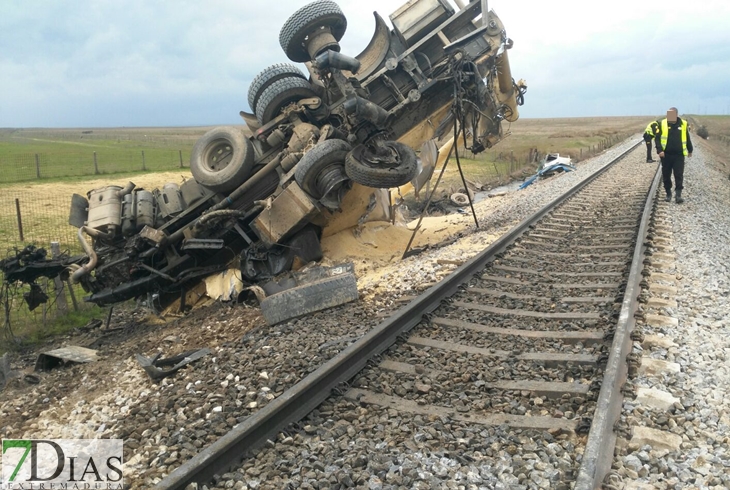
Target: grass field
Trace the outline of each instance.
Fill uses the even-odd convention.
[[[695,126],[705,126],[709,134],[707,141],[715,150],[716,160],[724,172],[730,172],[730,158],[728,155],[730,151],[730,116],[726,115],[718,115],[716,116],[691,116],[691,120],[695,121]],[[692,134],[693,141],[696,136]]]
[[[97,175],[149,171],[154,172],[165,171],[188,166],[191,149],[194,143],[209,128],[130,128],[106,129],[0,129],[0,184],[27,181],[51,181]]]

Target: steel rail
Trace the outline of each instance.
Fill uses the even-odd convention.
[[[371,358],[380,354],[393,345],[400,336],[421,322],[423,316],[435,310],[444,299],[454,294],[460,287],[548,213],[588,185],[640,145],[640,141],[623,152],[611,162],[589,176],[520,223],[487,248],[388,318],[277,398],[241,423],[235,426],[226,434],[176,469],[154,487],[160,490],[183,490],[191,483],[203,484],[212,480],[214,476],[226,473],[230,467],[241,462],[248,452],[259,447],[289,425],[299,421],[329,397],[338,386],[348,381],[364,368]]]
[[[617,323],[611,348],[586,445],[576,481],[575,490],[592,490],[601,488],[603,481],[613,462],[616,438],[613,428],[620,415],[623,402],[621,388],[627,378],[628,367],[625,358],[631,351],[632,343],[630,335],[635,325],[634,314],[638,307],[637,299],[641,287],[644,253],[646,249],[646,241],[652,209],[661,175],[661,167],[659,167],[648,194],[638,232],[632,261],[619,317]]]

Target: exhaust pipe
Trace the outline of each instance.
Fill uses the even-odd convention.
[[[98,256],[83,235],[84,233],[97,238],[104,238],[110,236],[104,233],[86,226],[83,226],[78,229],[78,237],[82,247],[87,255],[89,256],[89,262],[75,270],[73,272],[70,277],[72,283],[77,284],[82,277],[88,274],[96,267],[98,260]],[[130,182],[132,189],[135,185]]]
[[[361,64],[358,59],[351,57],[329,49],[316,57],[314,63],[318,69],[326,69],[333,68],[350,71],[352,74],[356,74],[359,69]]]
[[[126,195],[132,192],[132,190],[137,186],[132,181],[128,182],[126,186],[118,191],[117,190],[117,195],[120,199]]]
[[[380,106],[368,100],[358,96],[355,96],[347,99],[343,106],[346,113],[350,114],[354,113],[357,117],[368,121],[379,127],[384,126],[390,116],[389,112]]]

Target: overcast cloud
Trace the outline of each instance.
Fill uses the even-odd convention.
[[[251,0],[167,1],[132,0],[58,1],[3,0],[0,4],[0,127],[188,126],[240,123],[239,110],[248,110],[246,93],[251,80],[260,70],[273,63],[287,61],[278,43],[278,33],[285,20],[307,0],[255,1]],[[529,87],[522,117],[660,115],[670,106],[677,106],[682,113],[730,113],[730,1],[712,0],[645,2],[621,0],[602,2],[579,0],[528,1],[490,0],[488,5],[499,15],[515,45],[510,54],[513,77],[526,79]],[[373,9],[385,18],[403,2],[395,0],[337,0],[348,19],[348,29],[341,43],[343,52],[355,56],[366,46],[374,30]]]

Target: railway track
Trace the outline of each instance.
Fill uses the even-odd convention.
[[[511,452],[512,446],[547,447],[557,444],[553,452],[572,451],[582,457],[540,463],[552,467],[548,479],[533,482],[537,487],[545,483],[584,489],[599,487],[611,464],[614,444],[613,424],[618,415],[642,267],[645,235],[659,177],[655,167],[621,163],[635,145],[606,167],[548,205],[336,356],[163,479],[155,488],[184,489],[191,483],[215,482],[238,467],[241,475],[253,466],[241,458],[268,443],[268,451],[297,455],[291,444],[311,438],[371,438],[385,449],[436,450],[492,468],[499,468],[501,451]],[[312,411],[325,427],[321,433],[313,422],[294,439],[295,425]],[[494,437],[513,442],[495,450]],[[522,485],[528,473],[522,473],[508,481]],[[339,475],[335,483],[348,487],[347,475]],[[484,428],[489,428],[487,442],[479,443]],[[484,483],[488,469],[472,479]],[[381,423],[356,424],[362,418]],[[312,459],[307,450],[298,457]],[[536,465],[528,461],[526,472]]]

